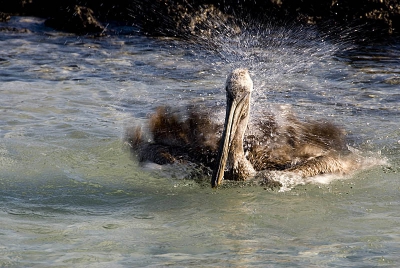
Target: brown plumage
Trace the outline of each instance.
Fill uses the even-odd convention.
[[[329,122],[321,121],[300,122],[291,114],[284,126],[278,126],[273,117],[269,117],[265,120],[260,120],[258,124],[259,131],[258,135],[248,135],[246,141],[248,148],[248,158],[256,170],[283,170],[294,167],[311,158],[333,153],[348,154],[348,152],[345,141],[345,132],[337,126]]]
[[[166,164],[191,162],[201,164],[211,168],[213,162],[216,158],[221,129],[221,126],[211,121],[208,113],[195,110],[194,107],[187,107],[185,114],[178,110],[168,107],[158,107],[155,113],[150,116],[149,123],[149,131],[152,137],[146,138],[140,126],[130,130],[127,132],[126,139],[131,148],[132,153],[137,157],[140,162],[150,161],[162,165]]]

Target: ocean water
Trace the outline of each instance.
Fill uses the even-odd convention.
[[[147,37],[139,34],[119,35],[97,38],[61,33],[43,26],[43,19],[14,16],[0,35],[0,267],[126,267],[188,266],[275,267],[397,267],[400,256],[400,40],[391,40],[377,44],[357,44],[349,37],[339,40],[328,38],[315,29],[293,26],[252,27],[235,37],[222,35],[211,38],[180,39]],[[143,168],[131,156],[124,142],[125,130],[133,125],[144,123],[157,106],[168,105],[182,108],[189,104],[203,104],[221,111],[219,121],[224,115],[225,95],[223,86],[228,72],[237,67],[248,67],[255,84],[252,107],[254,117],[277,105],[290,105],[300,118],[311,119],[326,118],[346,128],[350,146],[369,158],[368,167],[351,175],[323,177],[281,192],[253,186],[213,189],[186,178],[180,167],[161,167]]]

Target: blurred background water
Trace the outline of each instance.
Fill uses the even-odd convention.
[[[296,26],[243,29],[242,35],[184,40],[169,38],[153,38],[140,35],[119,35],[97,38],[60,33],[43,26],[43,20],[29,17],[14,17],[7,25],[18,30],[0,32],[0,267],[92,267],[207,266],[317,267],[332,266],[361,267],[382,266],[395,267],[400,260],[400,123],[400,41],[392,40],[378,44],[361,44],[328,38],[315,29]],[[327,184],[316,183],[297,186],[286,192],[269,191],[259,187],[237,187],[215,190],[182,178],[179,173],[143,170],[131,157],[123,142],[125,129],[133,124],[144,123],[151,112],[160,104],[184,107],[188,104],[200,103],[223,110],[225,102],[224,83],[228,72],[237,67],[248,67],[255,83],[252,108],[255,116],[266,107],[276,104],[289,104],[301,118],[312,119],[326,118],[344,127],[349,135],[349,145],[386,163],[346,177],[339,177]]]

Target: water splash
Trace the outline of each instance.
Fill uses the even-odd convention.
[[[210,35],[186,36],[189,44],[188,46],[192,53],[210,67],[209,72],[224,77],[232,70],[236,68],[248,68],[253,78],[255,91],[253,95],[256,101],[269,99],[270,94],[278,94],[279,102],[286,102],[288,98],[297,96],[299,87],[303,91],[325,91],[338,86],[326,78],[330,76],[343,77],[347,71],[347,66],[337,60],[337,55],[354,47],[350,37],[346,38],[348,34],[344,32],[341,40],[330,38],[328,34],[322,33],[314,26],[295,25],[290,23],[280,24],[272,22],[264,23],[237,21],[239,22],[224,25],[220,27]],[[265,105],[265,101],[258,105]]]

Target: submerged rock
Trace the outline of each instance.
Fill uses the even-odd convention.
[[[24,28],[6,27],[0,27],[0,32],[5,32],[22,33],[30,33],[32,32],[28,29]]]

